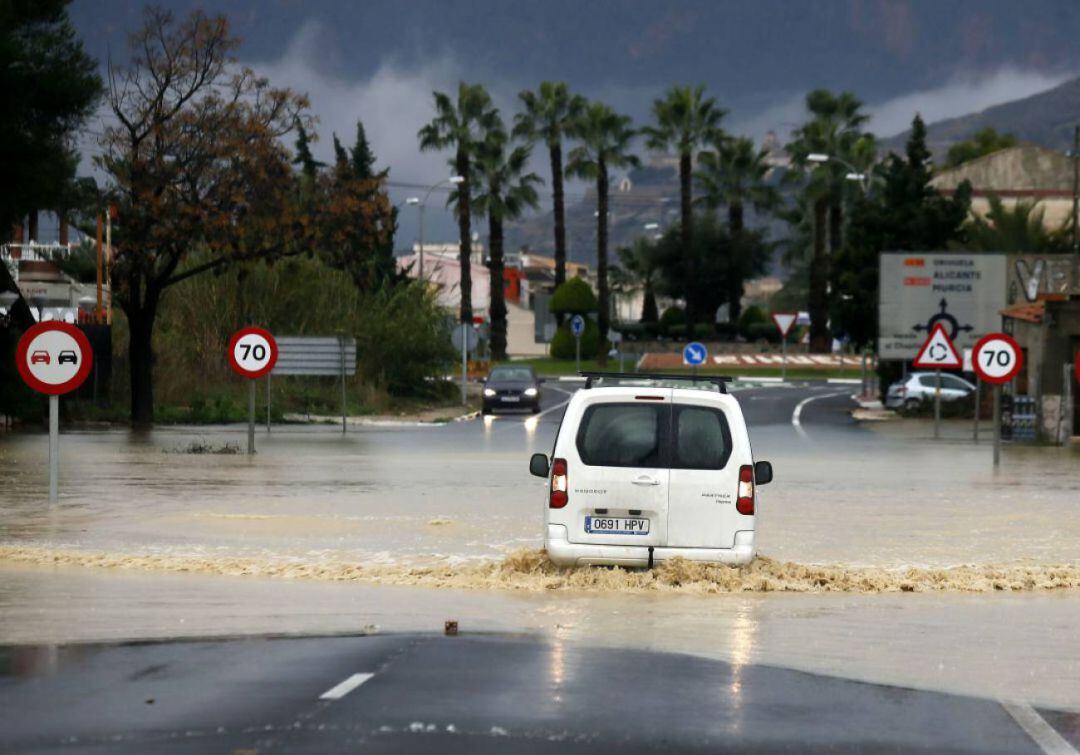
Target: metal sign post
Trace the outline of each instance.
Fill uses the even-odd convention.
[[[993,420],[994,424],[993,431],[993,466],[996,468],[1000,466],[1001,426],[1001,385],[995,384],[993,387]]]
[[[50,321],[38,323],[28,328],[19,340],[16,351],[16,366],[23,380],[34,390],[49,396],[49,453],[48,457],[49,479],[48,495],[50,504],[58,502],[59,466],[59,395],[76,390],[89,376],[93,362],[93,352],[86,335],[75,326],[64,322]]]
[[[973,442],[978,445],[979,439],[979,426],[981,406],[981,385],[982,381],[976,376],[975,385],[975,401],[974,412],[973,435]]]
[[[581,372],[580,357],[580,348],[581,338],[585,329],[585,319],[579,314],[572,317],[570,324],[571,332],[575,339],[575,357],[576,371]]]
[[[461,327],[452,329],[451,334],[452,347],[461,349],[462,361],[461,393],[463,405],[467,404],[467,359],[469,351],[475,350],[479,342],[479,336],[476,330],[465,323],[461,323]]]
[[[56,503],[58,499],[59,455],[59,395],[49,395],[49,503]]]
[[[692,376],[696,383],[697,373],[698,366],[702,365],[707,361],[708,353],[704,344],[697,342],[691,342],[684,347],[683,354],[683,360],[684,364],[691,367]]]
[[[338,339],[340,350],[340,374],[341,390],[342,412],[342,433],[346,434],[347,424],[346,382],[345,338],[339,335]]]
[[[975,344],[972,356],[973,368],[980,379],[993,385],[993,413],[994,417],[993,450],[993,464],[996,469],[1000,464],[1001,420],[1001,386],[1011,381],[1020,371],[1023,361],[1023,355],[1019,345],[1011,336],[1003,333],[989,333]]]
[[[272,370],[277,361],[278,349],[275,339],[268,331],[257,327],[245,327],[233,334],[228,345],[227,355],[230,365],[235,373],[249,380],[248,399],[248,432],[247,455],[255,454],[255,398],[256,390],[255,381]]]
[[[934,326],[915,359],[913,365],[920,369],[933,369],[935,373],[934,416],[934,439],[940,439],[941,369],[961,369],[963,365],[963,359],[955,347],[944,326],[939,323]]]
[[[935,373],[934,415],[934,439],[940,439],[941,402],[941,370],[936,368]]]
[[[255,395],[256,391],[255,384],[255,379],[249,380],[248,411],[248,438],[247,453],[252,456],[255,452]]]
[[[782,359],[781,368],[781,379],[786,381],[786,342],[788,334],[796,321],[798,316],[798,313],[782,312],[772,313],[772,319],[780,331]]]

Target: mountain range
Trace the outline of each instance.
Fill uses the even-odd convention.
[[[975,132],[987,127],[1013,134],[1021,141],[1030,142],[1050,148],[1064,151],[1072,148],[1075,128],[1080,124],[1080,77],[1070,79],[1051,89],[1026,97],[994,106],[981,111],[928,124],[927,133],[927,144],[936,155],[941,155],[954,143],[971,137]],[[909,132],[905,131],[882,142],[883,150],[902,151]]]

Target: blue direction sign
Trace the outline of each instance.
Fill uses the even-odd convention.
[[[570,327],[572,334],[575,338],[580,338],[584,332],[585,328],[585,319],[580,315],[574,315],[570,323]]]
[[[683,352],[684,364],[691,366],[699,366],[705,363],[708,355],[706,347],[702,343],[696,342],[691,342],[686,345]]]

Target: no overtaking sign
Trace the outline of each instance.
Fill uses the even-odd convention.
[[[76,327],[64,322],[50,321],[36,324],[27,329],[19,341],[16,352],[17,369],[24,380],[32,389],[49,396],[49,502],[58,501],[59,453],[59,396],[75,390],[84,382],[90,373],[93,360],[92,349],[84,333]]]

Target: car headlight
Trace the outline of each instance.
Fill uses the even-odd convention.
[[[483,395],[486,397],[492,397],[496,395],[496,390],[489,388],[485,388],[483,391]]]
[[[533,397],[538,394],[538,389],[534,387],[530,387],[525,390],[524,393],[525,396]]]

